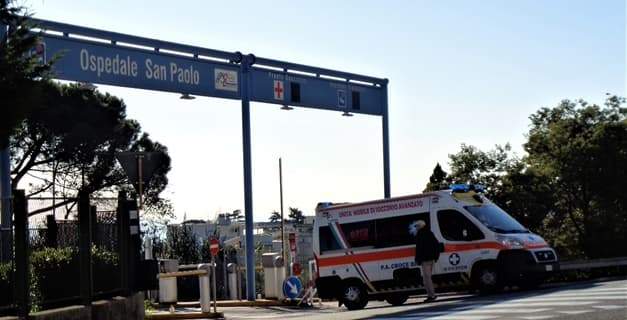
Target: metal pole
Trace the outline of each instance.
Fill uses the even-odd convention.
[[[12,260],[11,248],[13,247],[11,234],[12,226],[11,185],[10,164],[10,156],[8,144],[7,147],[0,151],[0,184],[1,200],[0,231],[0,239],[1,243],[0,252],[1,254],[0,261],[7,262]]]
[[[6,143],[6,148],[0,150],[0,235],[0,261],[5,262],[12,260],[12,256],[11,251],[13,246],[11,233],[12,229],[12,207],[11,203],[12,199],[12,193],[10,167],[10,157],[9,140],[2,141]],[[0,38],[3,48],[8,35],[8,26],[0,23]]]
[[[214,313],[217,313],[217,302],[216,297],[217,293],[216,286],[216,267],[215,256],[212,255],[212,262],[211,260],[212,266],[212,286],[213,294],[212,292],[213,301],[213,305]]]
[[[284,263],[283,271],[284,273],[284,277],[287,273],[287,269],[286,271],[287,266],[286,259],[285,241],[284,224],[284,212],[283,199],[282,176],[282,160],[283,159],[279,158],[279,174],[280,196],[280,202],[281,224],[281,246],[282,244],[281,252]]]
[[[243,150],[244,188],[245,214],[246,250],[246,279],[247,301],[255,301],[255,272],[254,249],[253,220],[252,172],[251,163],[251,145],[250,122],[249,80],[249,67],[254,61],[254,56],[248,55],[243,58],[241,65],[241,78],[242,114],[242,128]]]
[[[13,199],[15,211],[15,279],[15,301],[18,307],[18,314],[21,318],[26,319],[30,309],[29,297],[30,287],[29,257],[28,222],[28,212],[27,201],[25,195],[24,190],[15,190],[15,199]]]
[[[138,171],[139,201],[139,209],[143,209],[143,155],[138,155]]]
[[[81,190],[79,193],[78,215],[79,219],[79,255],[80,271],[79,275],[80,287],[80,294],[83,305],[87,305],[91,306],[92,300],[92,284],[93,276],[92,272],[91,253],[92,236],[91,223],[92,216],[89,195],[86,191]]]
[[[384,182],[384,197],[389,199],[391,195],[390,180],[390,167],[389,144],[389,136],[388,113],[388,80],[385,78],[385,82],[382,87],[384,95],[382,119],[383,143],[383,160]]]

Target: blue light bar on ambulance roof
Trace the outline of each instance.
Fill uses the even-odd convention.
[[[450,188],[453,193],[462,192],[467,192],[469,189],[469,185],[465,184],[453,184],[449,186],[451,187]]]
[[[450,187],[452,193],[458,193],[463,192],[474,191],[478,193],[481,193],[485,191],[485,187],[483,185],[475,184],[451,184]]]

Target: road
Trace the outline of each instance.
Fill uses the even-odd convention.
[[[311,319],[322,320],[339,319],[343,320],[356,319],[404,319],[458,320],[509,319],[536,320],[552,319],[556,320],[567,319],[606,319],[627,320],[627,279],[601,282],[589,282],[574,284],[548,286],[532,291],[513,291],[487,296],[450,294],[441,296],[437,302],[429,304],[422,303],[423,297],[415,297],[402,306],[394,307],[384,302],[371,301],[365,310],[351,311],[337,307],[337,303],[326,302],[311,309],[302,309],[283,307],[253,308],[223,308],[226,319],[233,320],[256,319]]]

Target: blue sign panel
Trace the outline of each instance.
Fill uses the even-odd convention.
[[[54,77],[58,79],[137,88],[234,99],[240,99],[240,69],[238,65],[141,49],[106,43],[101,43],[73,38],[43,35],[44,59],[50,59],[56,55],[58,59],[53,66]]]
[[[302,290],[303,289],[302,284],[299,278],[294,276],[290,276],[284,280],[283,287],[283,295],[289,299],[294,299],[298,297]]]
[[[252,66],[251,71],[251,91],[250,96],[252,101],[314,108],[374,115],[382,115],[385,103],[384,92],[381,86],[356,83],[300,74],[270,70]]]

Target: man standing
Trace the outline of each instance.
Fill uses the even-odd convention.
[[[416,238],[415,261],[417,265],[421,265],[423,282],[425,288],[427,292],[427,297],[423,302],[429,302],[433,301],[438,297],[436,297],[432,280],[432,276],[433,266],[439,257],[440,251],[440,245],[434,235],[426,225],[424,221],[420,220],[416,222],[417,231]]]

